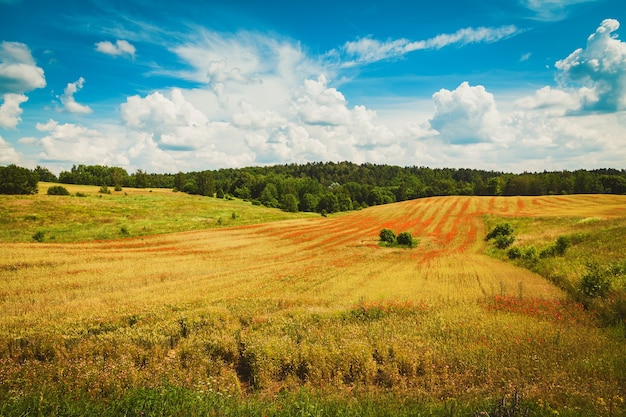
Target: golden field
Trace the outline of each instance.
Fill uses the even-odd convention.
[[[322,218],[312,217],[165,234],[81,242],[0,243],[0,398],[13,401],[50,389],[69,397],[75,395],[105,402],[125,395],[130,389],[178,386],[207,396],[216,393],[242,399],[254,394],[271,402],[281,393],[305,388],[321,394],[351,398],[367,394],[400,396],[434,404],[473,404],[519,391],[537,412],[579,415],[619,415],[625,411],[626,354],[623,337],[599,326],[593,315],[545,278],[485,254],[489,244],[484,241],[490,217],[546,220],[547,229],[532,221],[520,240],[550,239],[576,230],[578,224],[597,228],[626,221],[626,196],[583,195],[532,197],[447,197],[420,199]],[[420,244],[411,250],[379,247],[378,234],[382,228],[411,232]]]

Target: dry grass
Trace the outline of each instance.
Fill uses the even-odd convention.
[[[424,199],[373,208],[329,218],[313,218],[109,241],[78,243],[7,243],[0,245],[0,377],[6,382],[2,395],[21,396],[43,383],[104,398],[122,394],[131,387],[169,383],[201,391],[215,390],[241,396],[253,389],[269,396],[279,391],[304,386],[323,391],[389,391],[432,401],[494,397],[519,389],[528,398],[554,407],[605,412],[600,400],[623,408],[625,354],[618,341],[594,324],[594,319],[577,305],[568,303],[563,292],[539,276],[482,254],[485,248],[483,216],[571,216],[602,219],[626,217],[626,196],[574,196],[570,197],[510,198],[457,197]],[[422,243],[415,249],[390,249],[377,246],[378,232],[384,227],[410,232]]]

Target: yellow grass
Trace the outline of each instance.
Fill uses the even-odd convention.
[[[56,372],[71,374],[80,388],[92,383],[73,363],[85,360],[87,368],[106,365],[106,355],[113,357],[132,377],[121,387],[150,384],[156,378],[196,389],[202,385],[242,395],[252,386],[265,392],[307,384],[319,389],[340,388],[390,389],[428,398],[481,397],[519,388],[532,398],[551,401],[557,405],[593,407],[598,397],[611,398],[623,392],[623,375],[615,364],[624,364],[624,352],[582,312],[574,325],[523,314],[493,311],[485,306],[497,296],[564,303],[565,294],[540,276],[486,256],[482,216],[569,216],[604,219],[626,216],[626,196],[573,196],[569,197],[453,197],[424,199],[377,207],[328,218],[297,219],[271,223],[88,243],[16,243],[0,245],[0,374],[27,382],[13,382],[15,392],[25,392],[40,378],[52,378],[32,349],[52,350],[43,362],[53,362]],[[410,231],[421,243],[413,250],[378,247],[378,232],[387,226],[397,232]],[[252,356],[258,369],[252,370],[257,382],[246,379],[240,368]],[[381,316],[369,321],[356,318],[360,307],[367,313],[381,308]],[[20,360],[39,370],[39,377],[13,366]],[[352,363],[364,366],[359,374],[347,376]],[[305,379],[296,370],[298,363],[308,365]],[[93,395],[107,396],[105,388]],[[583,377],[593,385],[581,385]]]

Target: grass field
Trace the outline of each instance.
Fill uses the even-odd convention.
[[[75,197],[0,197],[3,223],[0,269],[0,414],[203,415],[470,415],[483,410],[497,416],[515,407],[516,392],[533,415],[624,415],[626,356],[623,333],[601,326],[595,314],[570,299],[564,291],[540,275],[485,253],[491,250],[484,238],[488,227],[504,218],[516,224],[519,244],[548,242],[560,234],[581,234],[569,253],[581,257],[590,245],[597,249],[590,256],[608,258],[624,256],[624,240],[614,240],[626,223],[626,196],[494,197],[452,197],[423,199],[376,207],[337,216],[297,218],[261,223],[262,218],[277,220],[288,215],[238,201],[224,202],[161,191],[127,191],[128,195]],[[73,229],[66,214],[91,201],[107,202],[106,208],[85,210],[94,225],[101,217],[115,217],[109,238],[124,221],[134,231],[133,216],[109,214],[120,210],[137,211],[147,232],[116,239],[94,241],[81,232],[61,233],[61,225]],[[412,249],[378,247],[378,232],[383,228],[411,232],[421,243]],[[147,234],[200,228],[189,219],[204,216],[214,219],[218,211],[229,227],[154,235]],[[56,240],[32,243],[31,234],[41,227]],[[5,232],[31,221],[42,223],[20,235]],[[581,276],[573,263],[567,276],[573,282]],[[494,410],[504,396],[507,406]],[[172,214],[156,213],[169,206]]]
[[[174,192],[170,189],[139,189],[127,188],[117,192],[110,186],[110,194],[98,193],[101,187],[63,184],[72,196],[46,196],[48,188],[56,184],[40,182],[38,196],[0,196],[0,242],[31,242],[35,233],[40,232],[42,241],[67,242],[101,240],[221,227],[243,225],[271,221],[314,216],[309,213],[294,214],[270,209],[239,200],[228,201],[220,199],[214,199]]]

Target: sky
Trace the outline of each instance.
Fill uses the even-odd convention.
[[[339,161],[439,168],[470,168],[511,172],[529,172],[605,168],[626,169],[626,40],[626,3],[622,0],[549,0],[327,1],[269,0],[261,1],[141,0],[0,0],[0,165],[15,164],[31,168],[41,165],[57,173],[78,164],[120,166],[131,172],[171,173],[278,164]]]

